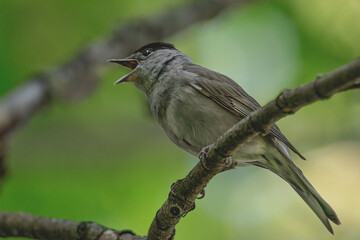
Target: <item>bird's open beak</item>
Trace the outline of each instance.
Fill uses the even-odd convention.
[[[132,71],[126,75],[114,82],[114,85],[124,82],[131,82],[135,80],[137,76],[136,69],[139,63],[137,60],[133,59],[111,59],[107,61],[119,64],[129,68],[133,70]]]

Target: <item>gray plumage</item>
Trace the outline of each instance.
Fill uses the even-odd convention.
[[[171,140],[181,148],[192,154],[197,156],[203,148],[215,142],[218,137],[247,115],[261,106],[233,80],[221,74],[197,65],[186,55],[176,49],[173,45],[165,43],[152,43],[137,50],[126,59],[110,60],[133,69],[131,73],[118,80],[115,84],[130,81],[146,95],[149,103],[152,114]],[[303,199],[320,219],[329,231],[334,233],[328,219],[339,225],[341,223],[330,206],[317,192],[304,176],[300,169],[296,167],[292,160],[288,148],[296,153],[300,158],[305,159],[281,132],[275,123],[271,128],[269,134],[265,136],[258,136],[240,147],[231,158],[238,166],[253,165],[270,170],[288,182]]]

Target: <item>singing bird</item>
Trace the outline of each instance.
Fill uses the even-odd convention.
[[[242,119],[261,107],[259,103],[247,93],[234,81],[226,76],[193,63],[190,57],[181,52],[169,43],[158,42],[146,45],[135,51],[125,59],[112,59],[108,61],[120,64],[131,69],[130,73],[119,79],[115,83],[131,82],[146,95],[153,116],[164,130],[169,138],[179,147],[196,156],[207,146],[215,142],[217,138]],[[329,219],[336,224],[341,224],[335,212],[331,207],[319,194],[305,177],[302,172],[294,163],[289,153],[289,148],[301,158],[305,159],[281,132],[277,125],[273,124],[268,134],[264,136],[259,135],[241,146],[232,156],[232,161],[238,166],[255,165],[269,170],[281,177],[298,193],[319,218],[328,230],[333,234],[333,230],[329,222]]]

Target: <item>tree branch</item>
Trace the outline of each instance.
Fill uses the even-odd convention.
[[[36,239],[67,240],[71,239],[92,240],[144,240],[147,238],[138,236],[130,231],[117,231],[103,226],[93,222],[76,222],[68,220],[40,217],[24,213],[0,212],[0,237],[24,237]]]
[[[301,86],[297,88],[283,91],[278,97],[240,121],[218,139],[208,150],[205,158],[197,164],[185,178],[179,181],[173,186],[168,198],[163,205],[158,211],[150,227],[147,240],[167,240],[172,239],[175,233],[175,226],[185,214],[194,209],[196,199],[202,192],[211,179],[217,174],[225,170],[225,162],[227,157],[231,156],[236,149],[251,139],[260,134],[267,134],[271,125],[280,119],[299,110],[301,108],[320,99],[326,99],[339,92],[351,89],[358,83],[360,76],[360,58],[332,72],[318,78],[314,81]]]

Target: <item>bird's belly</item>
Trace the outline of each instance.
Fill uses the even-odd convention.
[[[241,119],[234,115],[211,100],[192,89],[187,89],[186,94],[179,94],[169,103],[163,123],[161,124],[169,136],[178,146],[195,155],[199,153],[202,148],[210,144],[215,142],[216,139]]]

